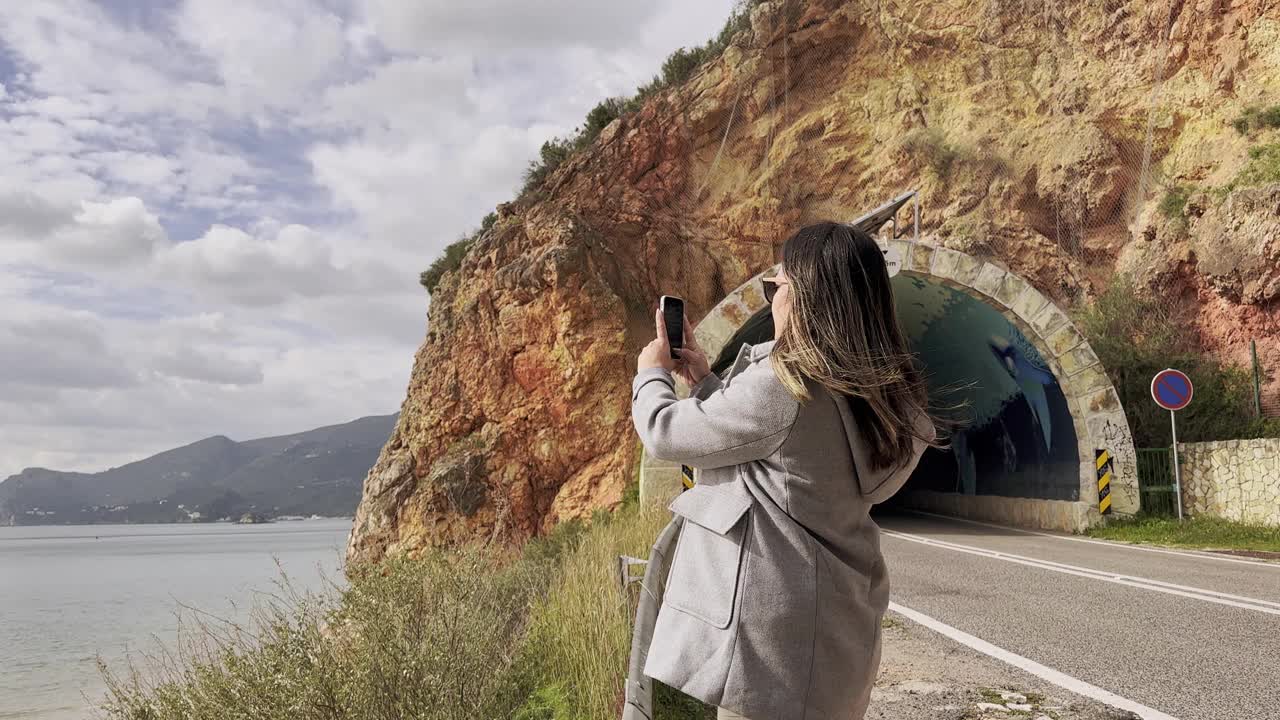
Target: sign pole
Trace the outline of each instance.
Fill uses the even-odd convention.
[[[1182,499],[1180,485],[1180,468],[1178,454],[1176,428],[1176,413],[1170,409],[1173,446],[1172,450],[1175,475],[1175,494],[1178,519],[1182,522],[1183,516]]]
[[[1177,513],[1180,522],[1183,518],[1183,505],[1181,493],[1180,465],[1178,455],[1176,427],[1176,411],[1186,408],[1192,400],[1194,393],[1194,386],[1190,378],[1184,373],[1178,370],[1170,368],[1157,373],[1153,378],[1151,385],[1151,394],[1157,405],[1170,411],[1174,473]]]

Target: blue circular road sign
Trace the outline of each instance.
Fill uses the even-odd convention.
[[[1190,403],[1194,393],[1193,385],[1189,377],[1183,372],[1173,369],[1167,369],[1160,372],[1153,378],[1151,386],[1151,394],[1156,403],[1162,408],[1173,411],[1184,409]]]

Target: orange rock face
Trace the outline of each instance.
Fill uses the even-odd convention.
[[[922,192],[921,226],[952,248],[999,260],[1063,304],[1084,300],[1113,269],[1133,270],[1153,284],[1180,277],[1187,301],[1206,309],[1205,343],[1235,355],[1244,336],[1271,331],[1262,353],[1277,358],[1276,188],[1264,171],[1245,173],[1259,146],[1280,141],[1277,129],[1237,132],[1231,124],[1249,104],[1280,104],[1280,10],[1263,3],[1170,0],[1055,4],[951,0],[906,4],[799,0],[772,0],[754,8],[751,29],[686,82],[653,96],[641,110],[609,124],[591,147],[565,161],[536,192],[499,208],[499,220],[437,288],[397,427],[367,479],[349,545],[349,560],[359,562],[480,537],[518,541],[546,531],[557,521],[615,505],[634,476],[638,445],[630,425],[630,383],[638,351],[653,335],[652,313],[659,294],[680,295],[694,323],[726,293],[775,261],[781,243],[798,225],[820,218],[850,219],[910,187]],[[1204,196],[1173,212],[1158,207],[1176,184]],[[1213,249],[1227,236],[1239,266]]]

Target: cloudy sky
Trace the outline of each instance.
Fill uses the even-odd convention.
[[[523,169],[545,139],[570,132],[600,98],[629,93],[651,77],[674,48],[704,42],[722,26],[733,0],[614,2],[580,0],[0,0],[0,466],[0,479],[27,466],[96,471],[217,433],[240,439],[297,431],[399,409],[416,347],[424,336],[428,298],[416,276],[446,246],[517,190]]]

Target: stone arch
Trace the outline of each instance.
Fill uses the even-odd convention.
[[[925,241],[915,242],[893,240],[888,243],[902,258],[901,274],[917,276],[962,292],[995,309],[1016,326],[1049,365],[1067,401],[1077,440],[1080,490],[1078,501],[917,491],[908,498],[910,504],[921,509],[1015,525],[1065,530],[1081,530],[1100,521],[1094,449],[1106,449],[1116,460],[1111,487],[1112,507],[1117,514],[1135,513],[1139,508],[1136,454],[1128,424],[1116,392],[1097,356],[1065,312],[1028,282],[1003,266]],[[758,279],[778,269],[776,265],[756,275],[730,293],[699,322],[694,335],[710,359],[719,356],[741,326],[767,308]],[[645,452],[641,468],[641,497],[643,502],[664,502],[679,491],[679,467],[650,457]]]

